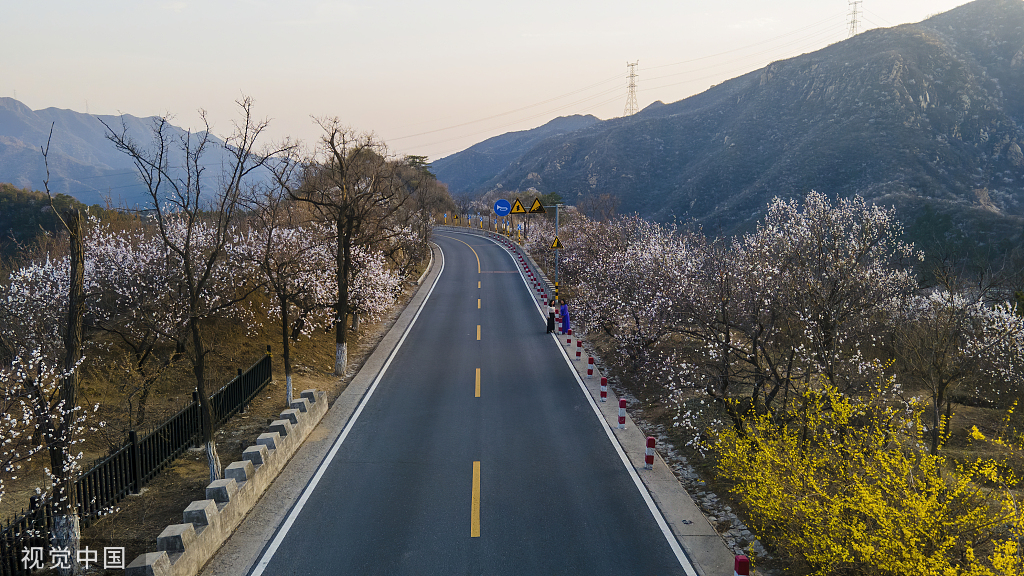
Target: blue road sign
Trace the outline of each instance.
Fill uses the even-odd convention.
[[[503,199],[499,199],[494,205],[494,209],[495,213],[499,216],[504,216],[508,214],[511,210],[512,207],[508,200]]]

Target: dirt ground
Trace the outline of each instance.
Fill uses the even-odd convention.
[[[82,531],[82,546],[100,552],[106,547],[125,547],[125,566],[140,554],[156,550],[156,538],[167,525],[181,523],[183,510],[194,500],[203,498],[209,475],[205,450],[194,448],[187,451],[144,487],[141,494],[130,496],[120,502],[111,513]],[[223,467],[241,459],[242,453],[285,408],[285,380],[279,333],[248,335],[239,329],[226,329],[218,337],[231,340],[219,343],[212,369],[220,375],[218,381],[228,382],[239,366],[249,366],[258,359],[269,342],[273,355],[273,382],[266,386],[243,414],[236,415],[216,432],[217,448]],[[404,309],[417,287],[408,285],[396,305],[386,316],[376,322],[361,321],[359,331],[349,333],[349,366],[345,377],[339,378],[333,374],[335,333],[320,333],[292,344],[293,388],[295,396],[304,389],[315,388],[326,391],[331,404],[339,396]],[[164,385],[155,390],[147,408],[147,421],[158,422],[174,414],[190,397],[194,384],[184,373],[177,385]],[[7,491],[0,508],[0,518],[8,518],[26,505],[41,477],[41,470],[32,468]],[[113,399],[116,393],[99,378],[83,382],[83,404],[101,403],[100,413],[110,415],[119,406]],[[103,456],[108,451],[108,436],[117,437],[117,432],[106,435],[93,433],[85,445],[86,461]],[[93,567],[88,574],[123,574],[122,570],[104,571]]]

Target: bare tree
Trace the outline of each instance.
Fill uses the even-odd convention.
[[[335,375],[343,376],[347,368],[347,334],[346,321],[350,312],[350,283],[353,271],[353,247],[379,245],[403,234],[403,228],[395,218],[410,197],[397,178],[396,163],[390,159],[385,145],[370,134],[358,134],[342,125],[338,118],[317,119],[323,133],[319,146],[311,158],[303,160],[304,170],[299,183],[282,180],[282,184],[289,187],[292,199],[308,203],[318,211],[322,218],[334,225],[336,237],[336,263],[337,301],[334,306],[336,336]]]
[[[83,322],[85,307],[84,272],[85,248],[83,237],[83,214],[79,208],[70,212],[67,218],[58,216],[69,236],[70,254],[69,290],[67,298],[67,318],[64,328],[64,374],[59,390],[58,412],[65,412],[64,418],[50,418],[51,411],[46,411],[37,422],[42,425],[42,432],[49,454],[53,489],[51,497],[53,503],[54,525],[52,535],[54,547],[77,551],[81,534],[74,487],[78,469],[77,460],[71,452],[77,424],[76,411],[78,404],[79,372],[78,366],[82,358],[83,338]],[[48,186],[49,172],[47,159],[50,142],[49,138],[43,154],[47,177],[44,181],[44,187],[53,209],[53,198]],[[40,405],[45,404],[40,386],[29,387]],[[80,573],[78,562],[72,562],[69,569],[61,569],[63,574]]]
[[[269,121],[254,119],[250,97],[237,101],[241,114],[241,121],[235,123],[234,134],[225,141],[229,161],[217,190],[207,190],[204,161],[215,143],[204,111],[200,111],[205,129],[195,134],[190,132],[176,139],[172,136],[168,116],[154,121],[152,148],[138,144],[130,135],[124,122],[119,131],[107,125],[109,141],[131,158],[151,198],[153,219],[176,267],[177,279],[169,285],[185,303],[184,329],[189,339],[189,353],[202,415],[202,433],[210,468],[210,481],[221,478],[223,474],[213,435],[214,415],[206,379],[207,359],[214,346],[204,335],[207,321],[247,297],[256,287],[249,283],[248,291],[234,289],[247,284],[234,278],[231,290],[218,290],[218,281],[223,280],[224,261],[233,226],[240,216],[240,199],[249,176],[256,170],[264,166],[275,151],[256,152],[256,144]],[[185,160],[181,171],[172,170],[171,162],[178,152]]]

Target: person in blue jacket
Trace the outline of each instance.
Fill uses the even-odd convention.
[[[568,334],[570,327],[570,320],[568,307],[564,299],[560,299],[560,312],[562,319],[562,334]]]

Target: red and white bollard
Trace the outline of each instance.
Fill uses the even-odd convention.
[[[625,399],[620,399],[619,402],[618,429],[625,429],[627,400]]]
[[[572,333],[572,329],[569,329],[567,333],[566,334],[567,338],[566,339],[566,344],[571,346],[572,342],[572,337],[571,339]]]
[[[588,361],[587,378],[591,378],[593,376],[594,368],[594,359],[592,356],[588,357]]]
[[[579,339],[577,339],[577,346],[576,357],[579,361],[580,360],[582,359],[582,341]]]
[[[600,402],[606,402],[607,398],[607,377],[601,377],[600,394]]]
[[[744,555],[736,555],[734,563],[734,576],[750,576],[750,562],[748,557]]]
[[[650,436],[646,439],[645,462],[645,469],[652,470],[653,468],[656,440],[654,437]]]

